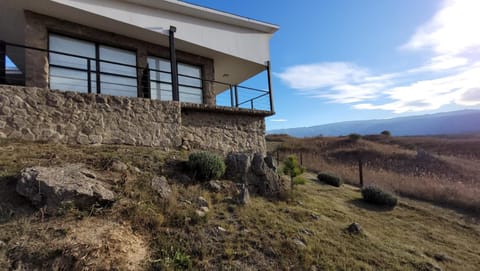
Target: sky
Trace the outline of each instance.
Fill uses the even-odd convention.
[[[466,109],[480,109],[480,37],[478,28],[480,24],[480,1],[476,0],[301,0],[294,1],[288,0],[188,0],[188,2],[279,25],[281,29],[271,38],[271,62],[276,114],[266,120],[267,130],[310,126],[350,120],[380,119]]]

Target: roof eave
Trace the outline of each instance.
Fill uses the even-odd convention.
[[[153,8],[165,10],[191,16],[209,20],[228,24],[258,31],[269,34],[273,34],[279,29],[278,25],[260,21],[245,17],[213,9],[192,4],[176,0],[165,0],[161,1],[155,0],[119,0]]]

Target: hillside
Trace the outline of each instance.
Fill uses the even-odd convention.
[[[480,227],[474,216],[402,197],[398,206],[393,209],[380,208],[363,202],[358,188],[348,185],[337,188],[317,182],[313,174],[307,173],[303,176],[308,180],[305,185],[297,185],[293,194],[283,200],[273,200],[253,195],[249,204],[242,206],[233,201],[239,191],[232,181],[221,180],[221,190],[214,192],[209,186],[188,182],[178,163],[186,159],[187,153],[174,151],[167,152],[152,148],[125,146],[73,146],[0,140],[0,270],[79,270],[181,270],[185,269],[204,270],[476,270],[480,263]],[[83,211],[66,206],[61,214],[45,215],[16,193],[15,186],[21,169],[28,166],[60,166],[67,163],[83,163],[99,181],[111,184],[116,194],[115,202],[110,206],[92,206],[91,210]],[[160,175],[166,176],[170,184],[172,197],[167,201],[162,201],[149,185],[153,177]],[[206,216],[199,216],[196,211],[198,198],[203,196],[210,211]],[[356,221],[364,231],[359,235],[348,233],[346,227]],[[114,166],[120,160],[126,167]]]
[[[347,135],[352,133],[367,134],[377,134],[385,130],[389,130],[392,134],[397,136],[418,135],[436,135],[455,134],[476,133],[480,133],[480,110],[463,110],[457,111],[418,116],[387,119],[342,122],[315,126],[274,130],[268,131],[268,134],[286,134],[297,137],[328,136],[334,136]]]

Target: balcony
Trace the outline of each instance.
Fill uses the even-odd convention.
[[[99,50],[106,50],[110,49],[96,47],[96,54],[91,56],[83,54],[69,53],[64,50],[44,49],[6,42],[0,40],[0,84],[45,87],[37,84],[31,78],[42,77],[50,89],[133,97],[151,99],[179,101],[183,103],[200,105],[219,108],[237,108],[241,110],[249,110],[253,112],[262,112],[265,116],[274,114],[273,100],[270,76],[270,66],[268,62],[265,68],[267,88],[263,89],[247,86],[206,79],[202,76],[202,72],[196,71],[193,66],[179,63],[173,57],[158,60],[153,58],[148,61],[148,65],[142,67],[110,57],[99,57]],[[30,57],[48,59],[46,68],[28,66],[26,61],[20,65],[14,63],[9,59],[26,59]],[[155,65],[162,61],[166,62],[162,65]],[[212,97],[207,97],[208,93],[213,93]]]

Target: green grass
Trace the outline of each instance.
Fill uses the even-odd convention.
[[[0,192],[0,240],[6,240],[7,246],[0,250],[0,268],[9,269],[9,256],[20,243],[29,252],[41,253],[42,249],[49,248],[42,257],[46,262],[57,255],[52,245],[70,237],[79,228],[74,225],[87,225],[91,219],[96,225],[118,223],[145,241],[149,253],[143,264],[146,270],[174,270],[192,266],[196,270],[309,270],[314,266],[319,270],[431,270],[435,266],[448,270],[476,270],[480,263],[480,227],[476,218],[422,202],[401,198],[395,209],[388,209],[365,203],[358,188],[348,185],[339,188],[312,181],[296,186],[288,201],[274,201],[252,195],[250,204],[243,206],[234,204],[231,198],[235,196],[233,188],[221,193],[208,192],[200,183],[195,185],[173,184],[172,189],[175,198],[167,202],[159,201],[147,183],[153,175],[176,173],[168,161],[181,159],[186,160],[188,154],[179,152],[164,152],[155,148],[124,146],[72,146],[6,141],[0,141],[0,189],[12,188],[14,178],[22,167],[36,165],[56,165],[67,162],[82,162],[98,172],[102,172],[114,184],[119,199],[110,209],[81,215],[69,212],[62,216],[48,218],[44,221],[17,196]],[[142,173],[131,171],[125,175],[108,171],[107,165],[111,159],[118,159],[133,167],[138,167]],[[195,201],[200,195],[209,201],[210,211],[206,217],[200,218],[195,216]],[[353,222],[359,223],[364,231],[361,235],[349,234],[345,229]],[[316,180],[316,175],[306,173],[301,176],[302,180]],[[108,259],[108,254],[99,254],[98,259]],[[231,188],[236,185],[225,181]]]

